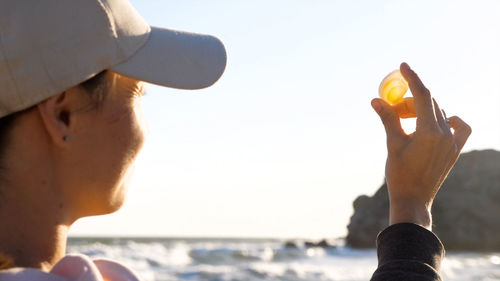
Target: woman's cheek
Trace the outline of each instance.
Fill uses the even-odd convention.
[[[138,152],[141,150],[145,142],[148,128],[147,127],[147,123],[143,114],[141,98],[137,98],[134,104],[134,110],[136,133]]]
[[[126,135],[123,149],[128,152],[123,160],[122,169],[125,173],[120,182],[111,199],[111,212],[118,210],[123,204],[125,200],[127,187],[129,184],[134,171],[134,163],[145,141],[145,126],[142,111],[134,106],[133,110],[129,111],[131,112],[129,120],[127,120],[128,128],[128,132]]]

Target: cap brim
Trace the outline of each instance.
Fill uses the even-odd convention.
[[[111,70],[123,75],[151,83],[174,88],[185,89],[201,89],[212,85],[218,80],[225,70],[227,57],[224,46],[220,40],[215,37],[211,36],[178,31],[155,27],[151,27],[151,33],[147,42],[131,57],[126,61],[112,67]]]

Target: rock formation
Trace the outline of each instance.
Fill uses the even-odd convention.
[[[435,200],[432,211],[433,217],[433,230],[441,239],[447,250],[461,250],[500,251],[500,152],[492,150],[482,150],[462,154],[454,168],[443,185]],[[388,217],[389,203],[386,185],[384,183],[377,192],[371,197],[364,195],[358,197],[353,203],[354,213],[348,226],[348,235],[345,242],[350,246],[356,248],[374,248],[376,235],[388,225]]]

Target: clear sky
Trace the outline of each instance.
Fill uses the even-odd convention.
[[[74,225],[71,235],[225,236],[254,237],[334,237],[344,235],[352,211],[352,201],[360,194],[373,194],[382,183],[386,153],[384,130],[369,101],[376,96],[380,80],[406,60],[418,73],[441,105],[449,115],[459,115],[473,127],[473,133],[464,151],[491,148],[500,149],[500,0],[457,1],[420,0],[416,1],[289,0],[215,1],[195,0],[170,1],[132,0],[133,4],[147,21],[153,25],[216,35],[224,42],[228,53],[227,69],[221,80],[211,88],[197,91],[185,91],[149,86],[143,101],[149,132],[148,139],[138,160],[126,203],[120,211],[112,215],[83,219]],[[404,124],[410,131],[411,121]]]

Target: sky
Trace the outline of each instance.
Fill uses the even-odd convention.
[[[443,109],[450,115],[458,115],[473,127],[473,133],[463,151],[500,148],[500,9],[500,2],[495,0],[460,1],[350,0],[254,0],[250,1],[200,0],[167,1],[131,0],[133,4],[150,25],[215,35],[224,42],[228,56],[227,68],[222,78],[213,87],[195,91],[178,90],[149,85],[143,103],[148,129],[147,141],[137,161],[124,207],[115,214],[81,219],[71,229],[72,236],[142,236],[328,238],[344,236],[353,211],[352,202],[358,195],[374,193],[383,182],[386,154],[385,133],[379,119],[370,106],[370,101],[378,95],[378,86],[383,77],[405,61],[417,72]],[[414,129],[414,119],[403,123],[407,131]]]

